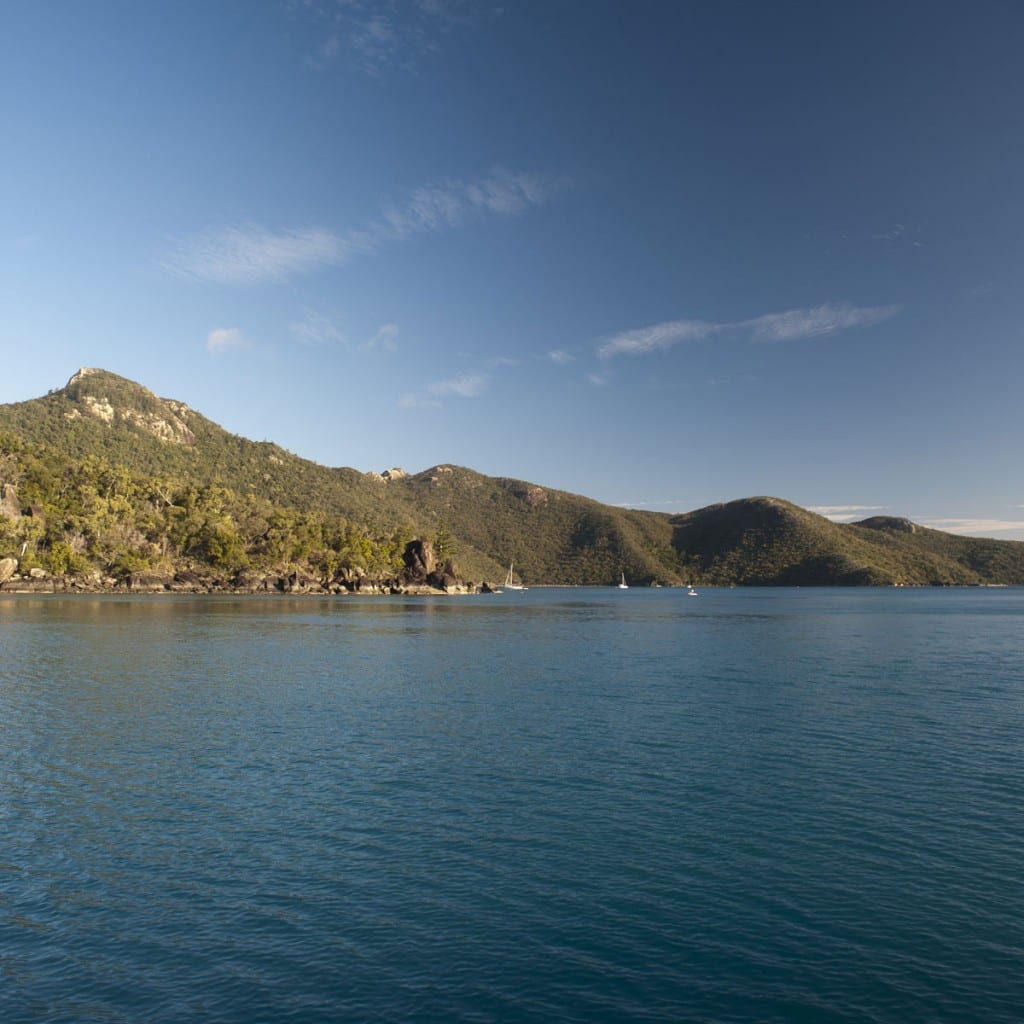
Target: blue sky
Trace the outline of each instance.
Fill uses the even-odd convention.
[[[842,519],[889,513],[958,532],[1024,539],[1024,289],[1024,61],[1024,8],[1016,3],[511,2],[299,0],[38,3],[7,10],[0,42],[0,303],[0,402],[21,401],[61,386],[80,365],[104,367],[190,405],[234,432],[331,465],[416,471],[444,461],[582,493],[607,502],[674,512],[759,493],[777,495]]]

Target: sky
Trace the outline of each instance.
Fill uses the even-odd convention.
[[[587,495],[611,504],[676,513],[751,495],[775,495],[843,521],[892,514],[952,532],[1024,540],[1024,60],[1024,7],[1017,2],[677,0],[476,0],[39,0],[7,6],[0,38],[0,402],[19,402],[61,387],[80,366],[102,367],[187,404],[233,432],[331,466],[418,471],[445,462]]]

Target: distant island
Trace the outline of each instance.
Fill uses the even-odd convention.
[[[444,464],[412,475],[396,468],[377,473],[321,466],[267,442],[255,442],[231,434],[183,403],[159,397],[145,387],[102,369],[80,369],[64,387],[25,402],[0,405],[0,591],[79,591],[299,593],[457,593],[497,589],[514,563],[518,582],[537,585],[614,585],[624,573],[631,586],[824,585],[873,586],[1024,585],[1024,542],[960,537],[888,516],[839,525],[777,497],[750,497],[676,515],[612,507],[575,494]]]

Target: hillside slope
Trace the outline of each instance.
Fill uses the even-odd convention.
[[[510,563],[527,584],[612,584],[624,572],[632,584],[866,585],[1024,583],[1024,543],[951,536],[893,517],[875,517],[856,524],[837,524],[775,497],[746,498],[677,515],[620,509],[560,490],[444,464],[410,475],[397,470],[380,474],[320,466],[268,442],[255,442],[233,435],[182,403],[160,397],[140,385],[106,371],[82,369],[63,388],[31,401],[0,406],[0,555],[52,573],[165,571],[204,568],[224,573],[300,571],[327,580],[340,574],[386,577],[400,569],[402,548],[413,538],[428,539],[470,579],[501,581]]]
[[[278,505],[331,511],[385,529],[401,524],[412,512],[391,500],[381,500],[386,481],[351,469],[331,469],[302,458],[270,442],[254,442],[228,432],[183,403],[159,397],[145,387],[104,370],[82,368],[62,388],[35,400],[0,406],[0,431],[52,447],[72,458],[99,457],[139,475],[222,485],[241,495],[252,494]]]
[[[438,466],[390,485],[402,493],[406,504],[428,514],[433,522],[444,523],[454,536],[489,555],[505,566],[513,562],[523,581],[574,584],[613,583],[624,571],[633,584],[680,583],[678,560],[672,546],[672,525],[666,516],[608,506],[577,495],[513,479],[488,477],[458,466]]]
[[[756,497],[716,505],[672,518],[675,546],[681,560],[692,566],[694,577],[710,583],[776,585],[968,585],[985,583],[1024,584],[1024,543],[959,537],[920,527],[900,518],[880,517],[855,524],[838,524],[778,498]]]

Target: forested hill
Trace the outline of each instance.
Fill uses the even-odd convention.
[[[955,537],[889,517],[841,526],[774,497],[744,499],[675,516],[616,508],[559,490],[443,464],[413,475],[394,469],[379,474],[317,465],[268,442],[254,442],[231,434],[189,407],[106,371],[82,369],[63,388],[29,401],[0,406],[0,559],[16,560],[19,576],[124,579],[143,575],[228,580],[289,577],[336,589],[360,580],[389,580],[401,575],[408,546],[415,539],[430,541],[440,563],[452,562],[468,580],[500,582],[511,562],[526,583],[611,584],[624,572],[632,584],[937,584],[1024,583],[1024,543]]]

